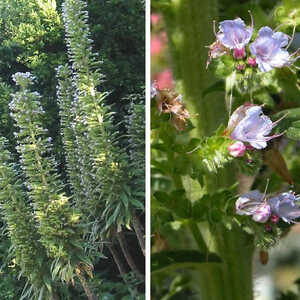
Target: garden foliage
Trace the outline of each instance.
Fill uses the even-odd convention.
[[[28,281],[22,293],[17,288],[14,296],[23,299],[69,299],[68,297],[95,299],[101,298],[106,289],[104,282],[108,274],[94,277],[98,270],[97,264],[113,259],[121,274],[121,280],[112,267],[115,282],[122,280],[129,286],[121,294],[126,298],[126,294],[140,299],[139,289],[143,289],[143,265],[133,257],[133,253],[143,260],[144,245],[143,228],[140,217],[144,209],[144,98],[142,84],[143,72],[137,72],[135,81],[127,81],[126,93],[117,89],[117,104],[106,89],[110,85],[104,78],[101,58],[92,50],[94,46],[89,26],[88,11],[95,3],[88,6],[84,0],[65,0],[60,11],[55,1],[26,1],[17,6],[11,0],[0,5],[3,34],[0,51],[17,50],[7,61],[2,71],[9,69],[15,72],[12,78],[3,76],[1,99],[2,127],[0,170],[1,168],[1,207],[3,230],[9,237],[10,248],[3,251],[9,254],[4,271],[14,278],[19,269],[19,277]],[[108,10],[115,6],[131,8],[131,13],[143,18],[143,3],[138,1],[127,6],[118,1],[107,6]],[[137,38],[137,43],[143,41],[140,20],[139,26],[128,32]],[[141,248],[134,250],[128,246],[128,231],[132,231],[129,240]],[[13,261],[12,274],[7,267]],[[118,86],[125,85],[119,76]],[[111,297],[120,293],[112,289]],[[135,56],[144,55],[138,50]],[[127,275],[129,267],[133,272]],[[6,246],[8,240],[2,239]],[[123,67],[114,62],[115,66]],[[117,108],[118,115],[113,111]]]

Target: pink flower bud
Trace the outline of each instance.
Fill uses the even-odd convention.
[[[243,142],[238,141],[233,144],[229,146],[228,147],[229,154],[234,157],[242,157],[244,154],[246,150],[246,147]]]
[[[238,71],[244,70],[245,69],[245,65],[239,64],[238,64],[236,68]]]
[[[248,58],[248,63],[251,67],[255,67],[257,65],[256,60],[255,58],[251,57]]]
[[[279,221],[279,216],[275,215],[272,215],[270,219],[271,222],[275,224],[276,223]]]
[[[264,203],[256,210],[252,217],[253,220],[260,223],[265,223],[269,218],[271,214],[271,208],[269,204],[265,203]]]
[[[272,231],[272,227],[268,224],[265,225],[265,229],[267,232],[271,232]]]
[[[255,148],[249,144],[247,146],[246,144],[246,149],[249,150],[254,150]]]
[[[238,60],[238,59],[242,59],[246,56],[246,52],[244,47],[240,49],[236,48],[234,49],[233,54],[234,58]]]

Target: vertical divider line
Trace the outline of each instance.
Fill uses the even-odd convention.
[[[150,284],[151,268],[150,253],[151,255],[151,241],[150,243],[151,234],[150,225],[151,215],[150,198],[151,200],[150,191],[150,158],[151,160],[150,151],[150,106],[151,108],[150,101],[150,92],[151,78],[150,74],[151,70],[150,47],[150,0],[145,0],[145,34],[146,38],[145,41],[146,45],[145,50],[145,66],[146,64],[145,73],[145,82],[146,92],[145,96],[146,104],[145,115],[146,121],[145,134],[146,144],[145,142],[146,147],[145,151],[146,155],[145,160],[146,166],[145,171],[146,169],[146,181],[145,179],[146,184],[145,215],[145,243],[146,241],[145,258],[146,265],[145,272],[146,300],[150,300],[151,298],[150,292],[151,288]]]

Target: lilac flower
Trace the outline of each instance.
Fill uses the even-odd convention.
[[[253,26],[247,28],[243,20],[239,18],[238,18],[234,20],[226,20],[220,23],[219,30],[220,28],[220,32],[216,35],[218,40],[226,47],[230,49],[240,49],[238,50],[244,49],[245,45],[247,45],[249,42],[251,38],[253,31]]]
[[[257,190],[253,190],[239,197],[237,201],[236,202],[236,213],[240,215],[253,215],[257,209],[261,206],[263,199],[264,198],[262,193],[261,193]]]
[[[155,83],[151,83],[151,89],[150,87],[151,94],[151,98],[154,98],[157,94],[157,84]]]
[[[272,122],[269,117],[268,117],[263,114],[261,106],[254,105],[246,107],[242,106],[241,112],[237,116],[233,116],[236,120],[233,122],[230,117],[229,126],[234,126],[233,130],[231,133],[231,138],[238,141],[247,142],[253,147],[257,149],[264,149],[267,145],[267,141],[268,141],[283,134],[279,134],[271,136],[267,136],[271,131],[275,127],[279,121],[275,122]],[[232,125],[235,122],[236,126]]]
[[[264,194],[263,194],[256,190],[247,193],[241,196],[236,202],[236,213],[240,215],[252,215],[252,219],[257,222],[261,223],[265,223],[269,218],[271,214],[271,208],[270,206],[265,200]]]
[[[227,132],[231,133],[241,120],[246,116],[246,112],[249,108],[249,107],[253,106],[252,104],[248,103],[244,103],[244,104],[240,106],[234,111],[230,117],[226,131]]]
[[[291,192],[281,193],[280,195],[273,197],[268,200],[269,205],[270,203],[271,209],[273,214],[279,217],[284,221],[288,223],[294,222],[294,219],[300,217],[300,206],[295,203],[300,200],[300,196],[295,196],[294,192],[289,191]]]
[[[260,223],[264,223],[269,220],[273,223],[277,223],[279,220],[279,218],[288,223],[295,222],[294,220],[300,217],[300,205],[297,205],[297,201],[300,201],[300,196],[296,196],[293,192],[282,193],[276,196],[266,199],[265,195],[261,193],[257,190],[254,190],[240,196],[236,202],[236,213],[240,215],[251,215],[253,220]]]
[[[278,68],[289,65],[291,62],[291,57],[288,52],[285,48],[288,44],[289,36],[281,32],[275,32],[269,27],[265,26],[259,30],[257,39],[250,45],[250,50],[252,54],[256,57],[256,61],[261,72],[266,72],[271,70],[274,68]]]

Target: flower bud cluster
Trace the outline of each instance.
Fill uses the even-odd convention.
[[[277,32],[266,26],[259,29],[257,38],[251,43],[254,27],[253,20],[251,15],[252,22],[251,26],[246,26],[244,22],[240,17],[233,20],[227,20],[220,22],[219,28],[219,32],[215,32],[216,40],[210,47],[208,62],[208,65],[211,60],[232,52],[232,55],[235,60],[245,60],[246,64],[253,68],[258,67],[259,71],[266,72],[276,68],[281,68],[287,66],[291,66],[300,56],[297,56],[297,52],[291,54],[287,51],[290,44],[289,40],[289,36],[281,32]],[[240,64],[237,64],[237,70],[241,71],[245,69],[245,67],[242,68]],[[250,42],[249,49],[246,48]],[[247,56],[249,52],[252,56]]]

